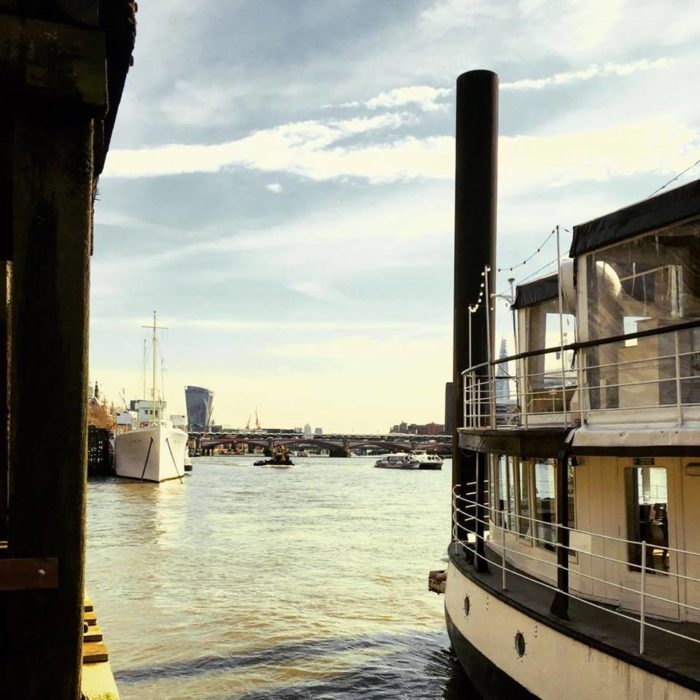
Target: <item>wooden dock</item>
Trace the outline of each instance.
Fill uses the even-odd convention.
[[[81,691],[85,700],[119,700],[119,696],[109,661],[109,655],[108,650],[103,640],[102,630],[97,623],[97,618],[91,601],[87,596],[84,600]]]

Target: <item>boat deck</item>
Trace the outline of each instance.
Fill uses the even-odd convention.
[[[450,560],[465,576],[499,599],[531,617],[567,635],[613,656],[700,693],[700,644],[645,627],[645,654],[639,655],[639,622],[623,618],[575,599],[569,599],[568,620],[562,620],[551,613],[550,609],[555,593],[551,589],[512,573],[510,569],[507,575],[507,590],[501,590],[501,558],[486,547],[491,573],[477,573],[467,558],[467,552],[458,542],[449,546]],[[700,624],[663,621],[654,619],[652,623],[668,630],[700,640]],[[634,613],[624,613],[634,618]],[[607,610],[615,610],[610,605]]]

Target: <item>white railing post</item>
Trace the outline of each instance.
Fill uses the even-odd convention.
[[[559,225],[555,226],[556,234],[557,262],[558,301],[560,342],[560,353],[562,386],[562,407],[564,426],[568,425],[566,401],[566,366],[564,348],[563,319],[563,305],[562,274],[560,248],[560,236]]]
[[[505,512],[504,508],[501,512],[502,543],[502,589],[505,590],[507,589],[506,580],[506,537],[505,516]]]
[[[639,653],[640,655],[644,653],[645,638],[645,595],[646,573],[646,541],[642,541],[641,546],[641,570],[640,593],[640,622],[639,645]]]
[[[463,376],[463,427],[465,428],[469,427],[467,421],[467,417],[468,413],[467,409],[468,395],[468,386],[469,377],[467,372]]]
[[[676,331],[674,335],[675,374],[676,398],[679,425],[682,425],[683,421],[681,386],[681,371],[680,364],[679,343],[678,332]]]

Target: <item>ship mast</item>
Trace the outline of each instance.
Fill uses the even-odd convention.
[[[152,358],[152,389],[151,393],[152,399],[152,410],[150,423],[153,424],[157,423],[156,416],[157,366],[157,332],[158,328],[157,323],[156,311],[154,309],[153,314],[153,324],[150,326],[143,326],[141,327],[151,329],[153,333]],[[166,328],[161,326],[161,329]]]

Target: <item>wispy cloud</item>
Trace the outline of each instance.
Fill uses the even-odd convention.
[[[210,331],[233,332],[264,331],[280,331],[366,333],[376,331],[400,331],[424,335],[434,333],[448,333],[451,327],[449,324],[442,324],[419,322],[374,321],[352,322],[326,321],[288,321],[276,319],[261,321],[244,321],[225,318],[199,319],[166,317],[160,321],[176,329],[198,329]],[[112,327],[138,328],[145,322],[143,317],[108,317],[92,316],[90,324]]]
[[[561,72],[544,78],[534,79],[523,79],[515,81],[501,83],[500,88],[506,90],[538,90],[546,87],[559,86],[592,79],[598,77],[627,76],[637,72],[669,67],[675,62],[672,58],[662,57],[654,60],[643,59],[626,63],[607,63],[601,66],[594,64],[584,69],[576,71]]]
[[[424,85],[416,85],[396,88],[379,94],[364,101],[355,101],[344,103],[340,107],[365,107],[371,110],[382,109],[388,109],[413,105],[426,112],[442,110],[447,109],[447,104],[439,101],[453,92],[450,88],[433,87]]]
[[[321,173],[324,166],[316,161],[327,147],[352,137],[385,129],[397,129],[411,118],[401,114],[389,113],[376,116],[338,120],[293,122],[269,129],[254,132],[244,138],[219,144],[207,145],[174,144],[152,148],[110,150],[103,177],[139,177],[201,172],[215,172],[234,165],[268,171],[288,171],[307,175],[315,179],[326,179]]]
[[[238,167],[267,172],[285,172],[319,181],[345,177],[355,177],[378,183],[420,178],[449,180],[454,174],[454,140],[452,136],[405,137],[392,140],[383,136],[380,142],[345,146],[342,141],[356,134],[377,134],[380,130],[397,128],[403,121],[400,115],[385,114],[374,117],[328,122],[293,123],[254,133],[240,140],[214,145],[173,145],[159,148],[110,152],[106,172],[107,176],[138,177],[214,171]],[[700,141],[693,128],[667,117],[651,117],[643,121],[571,133],[540,136],[505,136],[500,139],[500,159],[504,188],[524,189],[576,181],[597,180],[640,173],[669,173],[682,168],[699,151]]]
[[[278,183],[271,183],[265,186],[270,191],[277,194],[281,193],[283,190],[282,184]]]

